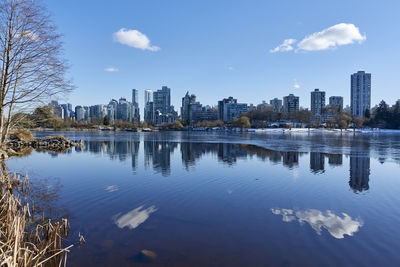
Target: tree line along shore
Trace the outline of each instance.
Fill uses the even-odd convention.
[[[288,128],[307,128],[334,129],[363,128],[400,129],[400,101],[398,101],[391,107],[383,101],[381,102],[363,117],[353,117],[347,112],[331,110],[329,118],[323,121],[317,119],[313,119],[311,112],[307,109],[303,109],[289,114],[281,112],[276,112],[270,109],[264,110],[254,110],[243,114],[238,118],[234,118],[233,122],[225,123],[221,120],[213,121],[202,121],[192,125],[177,120],[172,123],[154,126],[151,122],[145,122],[135,123],[118,120],[110,121],[106,115],[104,118],[97,118],[85,121],[77,121],[69,118],[63,119],[53,114],[51,106],[45,106],[36,108],[32,113],[27,114],[19,113],[14,115],[15,127],[24,129],[45,130],[43,129],[62,130],[117,130],[140,131],[177,130],[189,130],[195,128],[202,128],[206,129],[213,128]]]

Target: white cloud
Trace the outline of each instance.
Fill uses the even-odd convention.
[[[161,49],[159,47],[150,45],[150,41],[146,35],[142,33],[137,30],[133,30],[122,28],[121,29],[113,34],[113,37],[114,41],[119,42],[119,43],[144,50],[157,51]]]
[[[299,83],[298,83],[296,79],[294,79],[294,81],[293,88],[298,89],[301,87]]]
[[[273,49],[272,48],[269,52],[271,53],[282,52],[290,51],[294,49],[292,45],[296,42],[296,39],[287,39],[283,41],[283,43]]]
[[[28,30],[24,31],[21,35],[23,37],[29,38],[30,40],[35,42],[40,40],[39,35],[36,33],[32,31]]]
[[[143,209],[143,205],[121,216],[121,214],[120,213],[114,216],[113,218],[116,225],[120,228],[128,227],[130,229],[134,229],[138,227],[139,225],[143,223],[149,218],[150,214],[154,213],[157,210],[154,205],[146,209]]]
[[[295,51],[314,51],[332,49],[344,45],[352,44],[356,42],[361,43],[366,40],[366,35],[362,35],[357,27],[353,24],[344,23],[340,23],[335,25],[321,31],[312,34],[307,36],[297,43],[297,47]],[[285,39],[282,44],[275,48],[270,50],[270,53],[283,52],[295,50],[293,46],[296,42],[296,39]]]
[[[320,236],[321,232],[321,228],[325,228],[332,236],[338,239],[343,239],[345,234],[351,236],[361,228],[363,224],[361,220],[357,219],[353,220],[350,216],[343,212],[341,217],[328,210],[324,213],[318,210],[314,209],[300,210],[296,211],[291,209],[271,209],[272,213],[276,215],[282,215],[282,220],[285,222],[289,222],[297,220],[300,223],[307,222]]]
[[[120,70],[118,68],[110,67],[109,67],[104,70],[107,72],[117,72]]]
[[[235,69],[231,66],[228,66],[228,70],[232,71],[233,70]]]
[[[314,33],[306,37],[298,43],[296,50],[313,51],[330,49],[335,47],[354,43],[355,41],[360,43],[366,40],[366,36],[361,34],[358,28],[353,24],[340,23],[319,32]]]

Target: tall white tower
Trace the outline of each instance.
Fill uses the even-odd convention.
[[[371,74],[364,71],[359,71],[351,75],[351,113],[353,116],[364,117],[366,110],[370,110],[371,106]]]

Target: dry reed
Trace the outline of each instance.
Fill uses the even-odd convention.
[[[33,203],[29,200],[30,191],[29,180],[27,176],[22,177],[15,174],[11,175],[3,166],[0,176],[1,197],[0,202],[0,266],[59,266],[66,265],[67,253],[72,245],[63,249],[63,243],[64,237],[69,233],[69,224],[67,219],[54,220],[46,219],[42,216],[35,215],[35,211]]]

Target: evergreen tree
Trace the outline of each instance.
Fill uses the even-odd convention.
[[[105,125],[109,125],[110,123],[108,115],[106,115],[103,120],[103,124]]]

